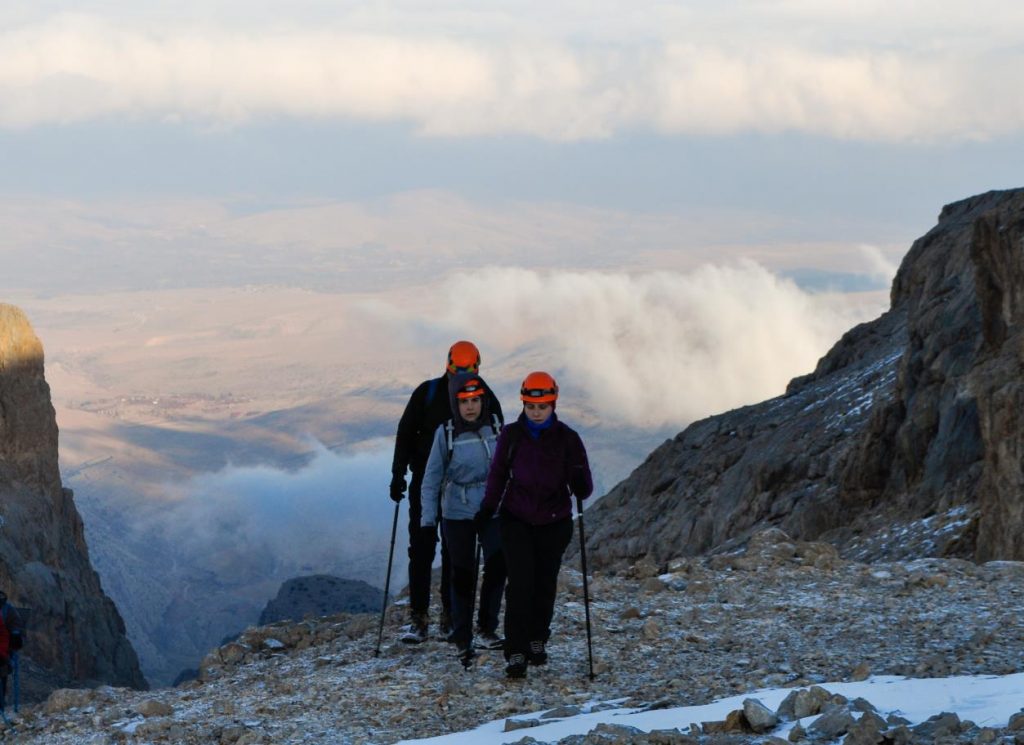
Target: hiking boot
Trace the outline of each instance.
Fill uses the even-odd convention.
[[[527,669],[527,661],[525,655],[518,653],[510,655],[505,671],[506,677],[512,679],[521,679],[526,677]]]
[[[545,649],[545,643],[542,641],[531,641],[529,644],[529,651],[527,655],[529,664],[537,666],[545,665],[549,659]]]
[[[478,649],[494,650],[503,649],[504,645],[504,639],[498,636],[493,631],[478,631],[475,642]]]
[[[403,632],[400,637],[400,642],[407,644],[419,644],[425,642],[427,638],[426,630],[423,627],[416,624],[410,624],[402,628]]]
[[[425,615],[417,614],[413,614],[410,624],[403,628],[404,632],[400,638],[400,641],[407,644],[418,644],[426,641],[428,633],[428,627]]]
[[[471,644],[467,644],[458,648],[457,657],[458,660],[463,667],[468,670],[472,667],[476,655]]]

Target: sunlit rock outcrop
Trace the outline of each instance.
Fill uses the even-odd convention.
[[[49,389],[43,374],[43,349],[24,314],[13,306],[0,304],[0,533],[0,588],[5,589],[14,605],[29,608],[27,640],[23,654],[22,688],[29,699],[57,686],[97,684],[101,682],[142,688],[146,685],[117,608],[104,593],[90,562],[81,521],[70,490],[62,488],[58,464],[58,431]]]

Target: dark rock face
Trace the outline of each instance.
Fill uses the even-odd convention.
[[[259,624],[264,625],[284,620],[302,620],[308,616],[317,617],[342,613],[379,613],[383,602],[383,592],[362,581],[345,579],[326,575],[313,575],[290,579],[283,583],[276,597],[269,602],[259,618]]]
[[[104,593],[90,563],[82,525],[71,491],[62,488],[58,466],[58,432],[48,386],[43,375],[43,349],[22,311],[0,303],[0,535],[0,587],[6,590],[13,604],[30,609],[24,652],[22,682],[26,698],[39,698],[55,687],[104,683],[141,688],[146,686],[134,650],[126,637],[124,624],[114,604]]]
[[[655,560],[728,549],[745,541],[754,530],[776,525],[800,540],[832,540],[848,555],[871,559],[921,555],[1024,559],[1024,283],[1024,189],[987,193],[944,207],[937,226],[913,244],[893,282],[890,310],[874,321],[851,329],[808,375],[793,380],[784,396],[698,421],[662,446],[588,513],[588,545],[597,566],[647,555]]]

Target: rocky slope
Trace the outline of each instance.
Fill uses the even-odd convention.
[[[1024,190],[985,193],[943,208],[937,226],[913,244],[893,283],[889,312],[848,332],[807,376],[793,380],[784,396],[696,422],[658,449],[587,514],[590,549],[595,565],[605,566],[646,556],[659,563],[678,555],[696,555],[737,545],[759,529],[774,525],[801,539],[828,539],[850,557],[963,556],[980,560],[1024,558],[1024,376]],[[899,531],[925,517],[935,518],[937,529],[914,534]]]
[[[89,560],[82,524],[70,490],[62,488],[58,467],[57,424],[43,372],[43,348],[23,313],[13,306],[0,304],[0,539],[0,583],[16,606],[28,607],[30,616],[23,658],[23,697],[42,696],[58,685],[104,683],[145,688],[145,682],[117,609],[104,593]]]
[[[394,641],[404,617],[401,606],[391,610],[380,658],[374,658],[377,616],[343,615],[255,628],[205,658],[201,679],[176,688],[141,693],[115,688],[56,692],[47,703],[26,711],[18,725],[18,743],[55,745],[128,743],[369,744],[462,731],[491,720],[509,718],[508,729],[521,726],[515,716],[551,708],[548,720],[625,698],[628,706],[657,709],[700,703],[765,687],[790,687],[794,691],[783,719],[826,711],[834,721],[827,732],[808,726],[791,738],[796,742],[933,743],[937,723],[910,726],[887,713],[886,701],[869,701],[880,713],[859,727],[875,730],[844,740],[853,723],[841,714],[856,705],[856,716],[866,709],[865,702],[843,702],[812,688],[816,684],[887,674],[932,677],[959,674],[1003,674],[1024,669],[1024,564],[1009,561],[977,565],[957,558],[867,563],[841,559],[832,544],[793,541],[776,529],[757,535],[742,552],[711,557],[670,559],[664,572],[649,561],[618,571],[601,571],[591,578],[596,679],[588,680],[581,577],[573,568],[563,566],[549,666],[531,669],[526,681],[506,681],[499,653],[482,652],[473,670],[464,673],[449,646],[437,639],[413,648]],[[753,734],[751,720],[737,715],[719,723],[678,722],[674,730],[648,736],[607,728],[561,742],[722,744],[765,741],[784,726],[780,722]],[[945,719],[942,724],[949,743],[1011,742],[1020,721],[969,723]]]

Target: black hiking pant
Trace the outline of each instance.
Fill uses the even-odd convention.
[[[443,522],[443,534],[450,558],[451,580],[452,641],[461,649],[472,643],[473,635],[472,623],[478,570],[476,548],[478,537],[485,560],[501,555],[500,525],[494,520],[478,534],[473,520],[445,520]],[[504,581],[495,587],[493,581],[490,588],[481,587],[481,607],[483,607],[485,590],[492,595],[486,599],[496,616],[504,586]]]
[[[550,629],[557,589],[557,580],[562,557],[572,538],[573,524],[571,517],[546,525],[531,525],[507,514],[500,516],[502,550],[504,554],[508,576],[506,594],[505,627],[505,657],[507,661],[515,653],[527,654],[530,641],[548,642]]]
[[[427,618],[429,613],[431,577],[438,539],[438,530],[436,526],[432,529],[421,528],[420,522],[422,513],[421,494],[422,473],[413,473],[408,493],[409,501],[409,532],[408,565],[410,608],[412,614]],[[442,612],[450,617],[450,572],[448,551],[442,542],[441,555],[441,588]]]
[[[504,555],[500,548],[500,523],[496,520],[492,520],[497,536],[498,549],[489,557],[484,553],[483,577],[480,589],[480,598],[477,621],[477,627],[482,632],[497,633],[502,600],[504,594],[507,576]]]

